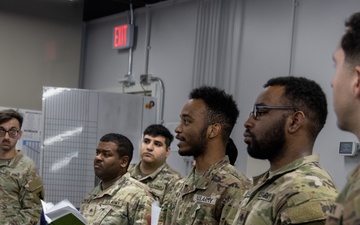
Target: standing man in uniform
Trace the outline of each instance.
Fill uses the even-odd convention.
[[[146,185],[132,178],[127,171],[128,167],[133,155],[133,146],[130,140],[126,137],[120,134],[110,133],[102,137],[96,149],[96,156],[94,160],[94,165],[95,175],[102,180],[99,185],[92,190],[82,202],[80,211],[87,221],[87,225],[141,225],[146,224],[146,216],[151,213],[151,204],[155,200]]]
[[[40,200],[44,197],[43,183],[38,173],[38,170],[34,162],[20,151],[15,149],[17,141],[21,138],[22,133],[21,129],[23,121],[23,116],[14,110],[10,109],[6,110],[0,111],[0,207],[0,222],[4,225],[14,225],[12,224],[31,225],[36,224],[40,219],[42,208]]]
[[[346,21],[345,25],[347,29],[333,55],[333,59],[336,67],[336,71],[331,83],[333,90],[333,104],[337,119],[337,125],[342,130],[350,132],[357,136],[357,137],[360,142],[360,12],[355,13]],[[353,225],[360,224],[360,164],[349,174],[347,183],[342,191],[336,199],[336,205],[333,209],[327,220],[327,225],[336,225],[340,224]]]
[[[160,124],[154,124],[149,126],[144,130],[143,135],[140,152],[141,161],[136,164],[131,164],[128,171],[132,177],[149,186],[150,190],[155,196],[157,201],[162,205],[165,195],[174,189],[173,188],[176,181],[180,180],[182,177],[179,173],[170,167],[166,162],[166,160],[169,155],[171,150],[170,147],[174,137],[167,128]]]
[[[270,169],[266,172],[253,178],[254,184],[253,188],[245,194],[245,198],[241,204],[234,225],[277,225],[288,224],[317,225],[324,224],[328,213],[338,193],[331,177],[320,164],[318,155],[312,154],[315,141],[317,136],[325,124],[327,115],[327,103],[325,94],[317,83],[311,80],[301,77],[286,76],[270,79],[264,86],[264,90],[258,97],[248,119],[245,123],[244,141],[248,145],[247,150],[249,155],[254,158],[270,160]]]
[[[231,95],[225,93],[224,91],[214,87],[203,86],[192,91],[189,96],[189,100],[184,106],[180,115],[180,124],[175,128],[176,137],[179,141],[178,145],[179,149],[179,154],[183,156],[193,156],[196,161],[196,164],[190,174],[185,178],[177,182],[173,192],[167,196],[160,213],[159,224],[169,225],[170,224],[184,225],[199,224],[209,224],[213,225],[222,224],[232,224],[236,212],[234,212],[243,198],[243,194],[251,185],[250,181],[242,174],[237,171],[230,163],[228,157],[225,153],[226,145],[238,117],[239,111],[237,106]]]

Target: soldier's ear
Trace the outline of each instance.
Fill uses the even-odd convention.
[[[221,125],[219,123],[215,123],[208,126],[208,138],[210,138],[210,139],[215,137],[219,135],[221,131]]]
[[[127,168],[129,164],[129,157],[127,156],[124,156],[120,157],[120,166],[123,168]]]
[[[354,83],[354,87],[355,95],[358,97],[360,97],[360,66],[356,66],[355,69],[356,75]]]
[[[169,145],[166,150],[166,159],[168,157],[171,151],[171,147]]]
[[[295,111],[289,119],[290,121],[289,125],[288,130],[290,133],[294,133],[304,124],[305,120],[305,114],[301,111],[297,111],[296,113]]]

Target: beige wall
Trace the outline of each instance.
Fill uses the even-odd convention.
[[[55,1],[35,0],[26,1],[18,0],[2,0],[0,7],[0,28],[1,32],[0,39],[0,106],[41,110],[42,86],[78,87],[80,70],[81,43],[82,37],[82,4],[68,2],[65,4]]]

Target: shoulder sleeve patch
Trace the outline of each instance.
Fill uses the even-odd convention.
[[[309,222],[313,221],[324,220],[325,216],[319,203],[320,202],[313,202],[309,201],[299,205],[287,209],[282,216],[287,217],[291,222],[291,224],[295,224]]]

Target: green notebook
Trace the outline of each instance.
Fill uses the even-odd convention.
[[[48,225],[83,225],[87,223],[84,223],[74,215],[71,213],[68,214],[62,217],[55,220]]]

